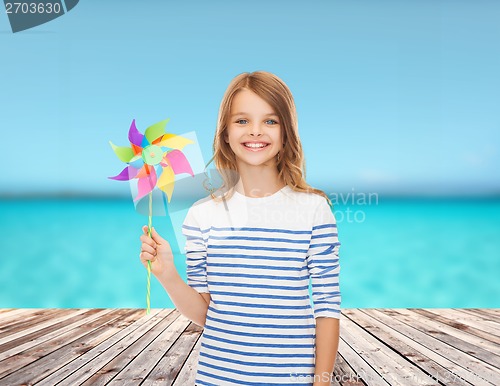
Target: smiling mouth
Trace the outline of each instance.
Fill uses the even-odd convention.
[[[261,149],[266,147],[269,146],[269,143],[256,143],[248,142],[246,143],[242,143],[243,146],[250,149]]]

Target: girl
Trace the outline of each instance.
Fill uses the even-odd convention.
[[[189,210],[182,228],[186,237],[187,285],[178,274],[169,244],[153,229],[151,239],[147,234],[147,227],[143,226],[141,261],[146,268],[148,259],[152,262],[152,272],[162,284],[180,313],[203,328],[195,385],[329,385],[338,349],[341,294],[339,286],[339,243],[335,218],[330,207],[331,203],[325,193],[308,185],[304,179],[304,158],[298,131],[296,111],[292,94],[284,82],[273,74],[260,71],[240,74],[231,82],[221,102],[213,149],[215,164],[224,181],[223,189],[194,204]],[[309,282],[312,286],[312,305],[309,296]]]

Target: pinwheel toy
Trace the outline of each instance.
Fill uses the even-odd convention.
[[[194,173],[191,166],[182,150],[186,146],[195,143],[191,139],[178,135],[165,132],[165,127],[169,120],[167,119],[152,125],[145,130],[144,135],[138,131],[134,119],[129,129],[128,138],[130,142],[130,147],[115,146],[110,140],[110,145],[119,159],[128,164],[118,175],[108,178],[120,181],[128,181],[136,185],[136,189],[132,189],[135,196],[133,200],[135,205],[144,198],[149,197],[149,220],[148,224],[149,236],[151,236],[153,209],[153,192],[155,188],[159,189],[162,197],[166,195],[170,204],[177,175],[187,173],[194,178]],[[150,314],[150,290],[151,262],[148,260],[147,273],[147,313]]]

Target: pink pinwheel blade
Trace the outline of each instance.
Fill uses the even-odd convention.
[[[123,169],[121,173],[116,176],[112,177],[107,177],[110,179],[122,181],[127,181],[133,179],[137,175],[138,171],[137,169],[131,166],[128,166]]]
[[[175,174],[188,173],[192,176],[194,176],[192,169],[185,155],[179,150],[172,150],[165,155],[165,158],[167,158],[167,162],[172,168]]]
[[[142,142],[144,136],[137,129],[135,124],[135,120],[134,118],[130,127],[128,135],[129,141],[133,144],[139,147],[141,147]]]
[[[133,200],[136,201],[142,198],[152,192],[156,185],[157,179],[157,177],[156,172],[154,168],[149,168],[149,175],[138,179],[138,192],[137,197]]]

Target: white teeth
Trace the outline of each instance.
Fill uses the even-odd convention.
[[[252,143],[245,143],[244,146],[254,148],[261,148],[267,146],[267,144],[260,143],[256,144]]]

